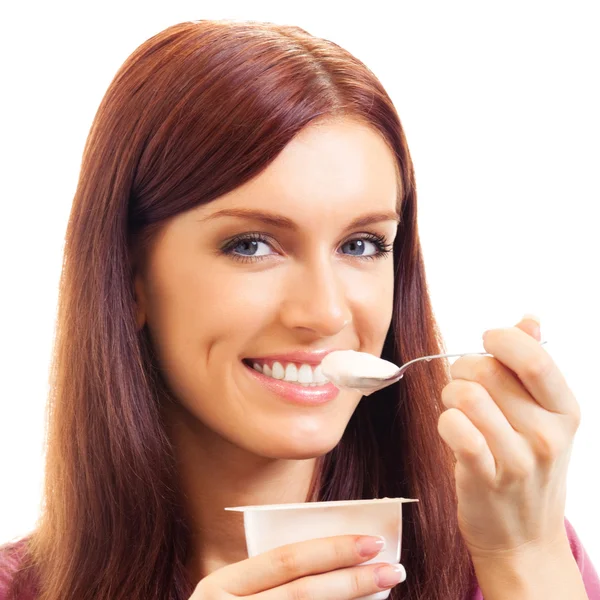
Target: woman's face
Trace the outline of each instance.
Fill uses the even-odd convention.
[[[357,122],[345,120],[309,126],[291,141],[271,165],[255,179],[212,202],[177,216],[166,224],[149,254],[145,272],[135,275],[139,327],[146,322],[167,383],[177,400],[180,417],[200,430],[262,457],[297,459],[315,457],[329,452],[339,441],[362,395],[322,383],[318,365],[327,351],[349,349],[380,355],[391,320],[393,293],[393,258],[390,250],[397,230],[397,177],[393,155],[377,132]]]

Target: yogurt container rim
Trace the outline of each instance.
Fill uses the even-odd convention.
[[[366,504],[391,503],[403,503],[418,502],[418,499],[398,498],[378,498],[374,499],[350,500],[326,501],[297,503],[279,504],[255,505],[232,507],[227,507],[223,510],[242,512],[249,511],[283,510],[300,509],[309,509],[342,506],[350,506]]]

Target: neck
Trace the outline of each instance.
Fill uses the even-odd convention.
[[[170,417],[170,436],[173,441],[186,514],[192,531],[191,547],[187,567],[193,582],[197,582],[218,568],[247,558],[247,554],[242,513],[225,511],[224,508],[237,506],[305,502],[308,498],[316,466],[316,459],[296,460],[274,459],[256,456],[232,444],[204,426],[194,417],[178,414]]]

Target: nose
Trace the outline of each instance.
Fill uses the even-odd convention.
[[[321,260],[318,265],[306,266],[298,273],[298,277],[291,281],[286,294],[286,300],[282,303],[281,314],[281,320],[286,328],[300,330],[304,330],[320,337],[328,337],[337,334],[352,322],[352,315],[343,282],[331,264]]]

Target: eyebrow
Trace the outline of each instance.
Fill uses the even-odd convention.
[[[258,221],[278,228],[298,231],[298,226],[293,220],[278,214],[253,209],[239,208],[225,209],[216,212],[200,220],[205,222],[220,217],[235,217]],[[400,222],[400,215],[394,211],[378,211],[380,212],[369,213],[358,217],[348,224],[346,228],[351,229],[362,227],[377,223],[388,221]]]

